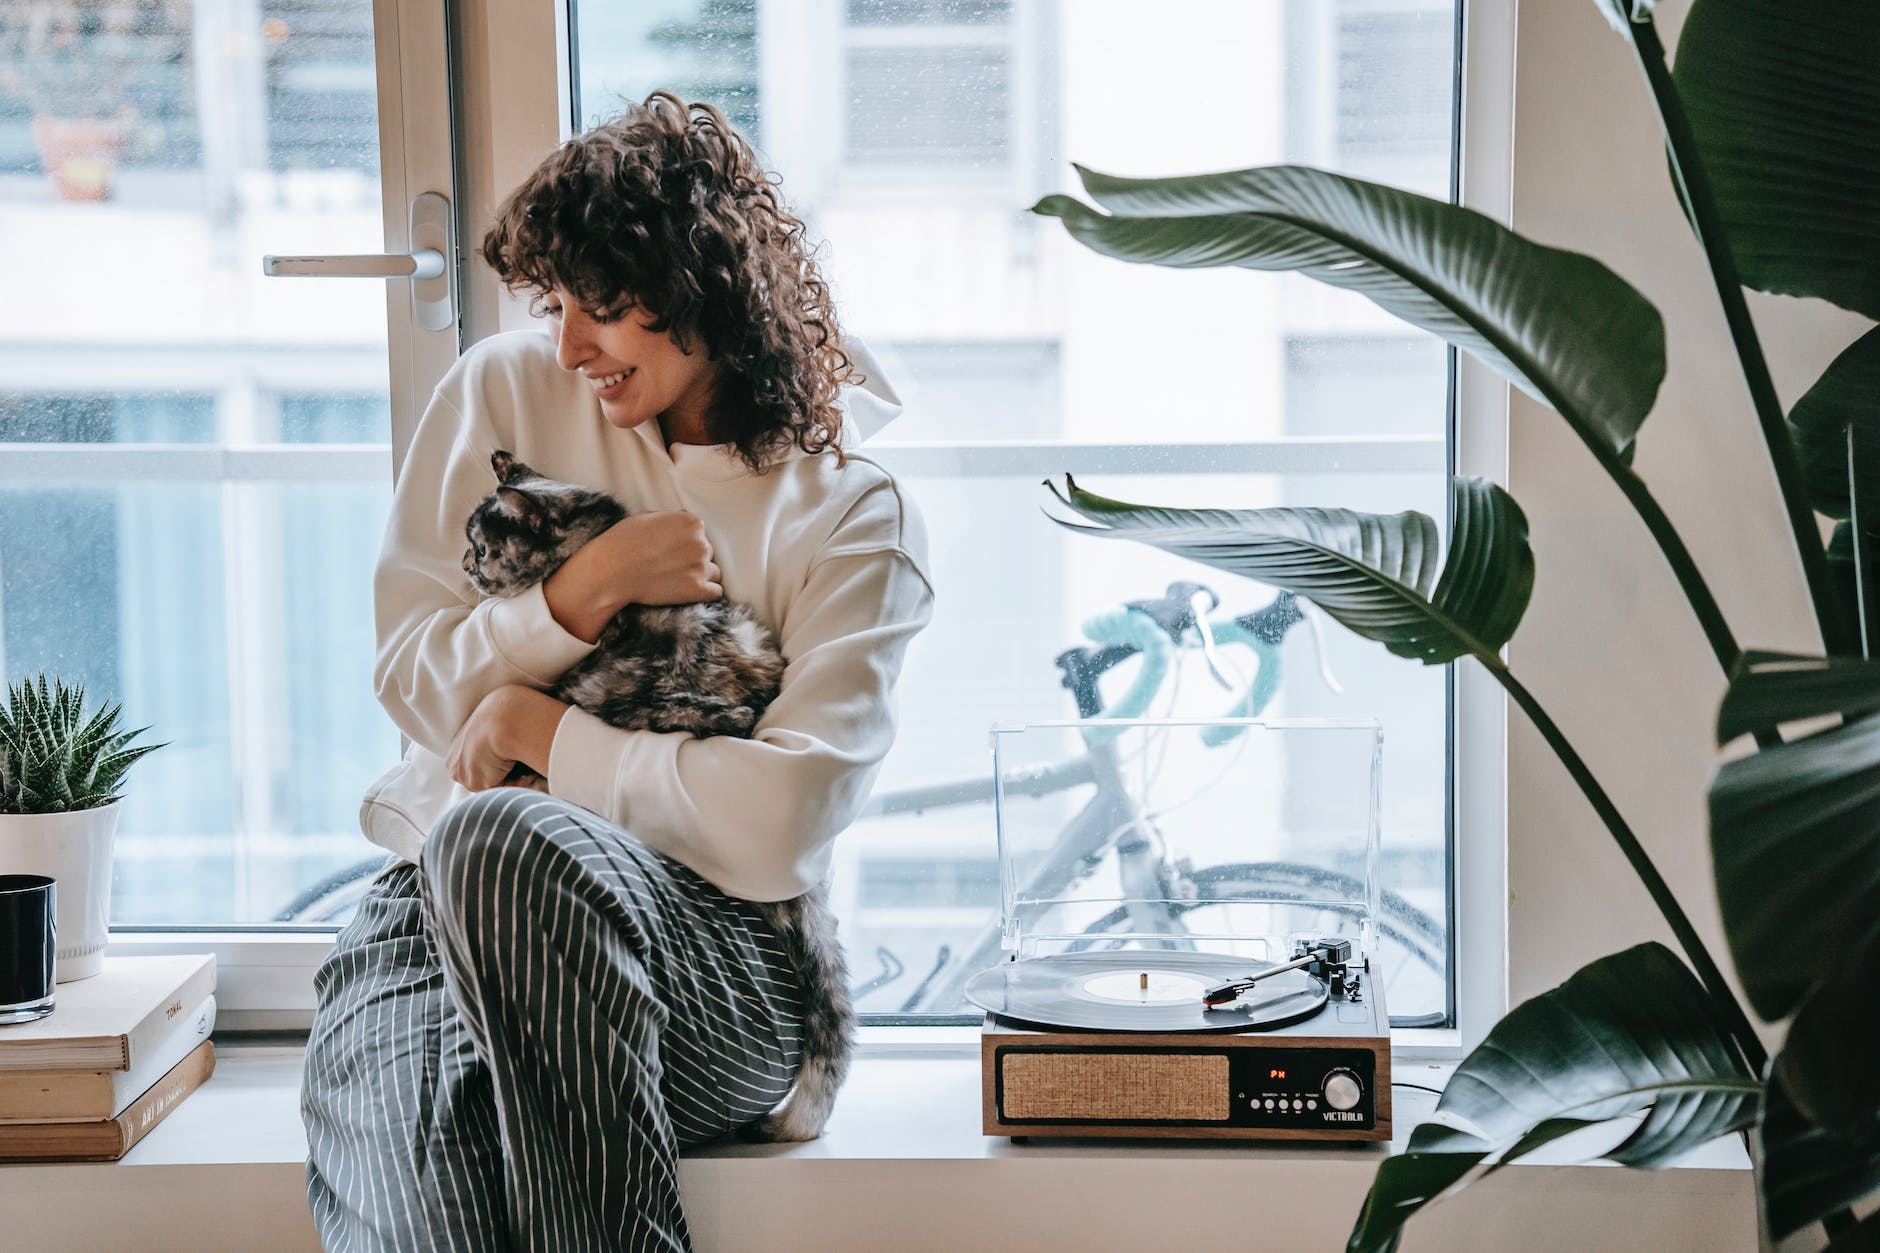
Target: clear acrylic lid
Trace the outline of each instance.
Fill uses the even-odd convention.
[[[1095,719],[998,724],[992,729],[1004,949],[1021,958],[1112,948],[1200,950],[1268,960],[1289,959],[1296,939],[1340,936],[1374,953],[1371,927],[1378,914],[1378,798],[1382,734],[1376,721],[1216,719],[1212,720]]]

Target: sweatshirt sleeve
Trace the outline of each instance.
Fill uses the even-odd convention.
[[[620,825],[649,847],[673,857],[730,894],[762,901],[799,895],[821,877],[825,847],[859,813],[895,734],[894,690],[905,650],[932,615],[932,590],[919,561],[925,557],[916,534],[904,546],[829,551],[813,565],[779,632],[787,664],[781,691],[749,739],[619,730],[575,707],[563,716],[551,750],[547,790]]]
[[[545,688],[594,647],[566,631],[551,615],[541,585],[510,599],[482,598],[461,567],[466,547],[465,525],[473,508],[496,485],[489,458],[498,445],[477,417],[474,391],[466,395],[466,370],[457,369],[443,381],[421,419],[395,489],[389,524],[374,578],[377,649],[375,694],[396,725],[412,740],[441,757],[478,702],[507,683]]]

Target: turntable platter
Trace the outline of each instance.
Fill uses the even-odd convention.
[[[1134,950],[1124,952],[1072,953],[1003,963],[977,975],[966,985],[966,997],[981,1008],[1002,1017],[1040,1025],[1084,1030],[1150,1032],[1215,1032],[1269,1029],[1304,1020],[1317,1013],[1329,997],[1325,982],[1300,970],[1288,971],[1263,981],[1230,1005],[1209,1009],[1201,998],[1206,987],[1264,969],[1270,963],[1209,953]]]

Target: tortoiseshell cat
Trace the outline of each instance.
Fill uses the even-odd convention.
[[[629,605],[604,627],[593,652],[568,670],[549,692],[621,729],[748,737],[780,688],[785,662],[774,635],[747,607],[721,601],[670,606]],[[628,515],[622,504],[603,492],[546,478],[503,450],[490,459],[500,485],[476,507],[467,523],[464,568],[474,586],[487,596],[510,597],[546,580],[581,546]],[[764,916],[785,942],[806,996],[801,1063],[788,1103],[753,1128],[758,1138],[803,1141],[819,1135],[847,1070],[854,1020],[847,970],[824,885],[793,900],[760,904]]]

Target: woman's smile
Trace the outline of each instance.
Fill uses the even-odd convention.
[[[589,375],[589,380],[598,398],[605,400],[617,399],[624,392],[627,381],[636,371],[632,368],[606,375]]]

